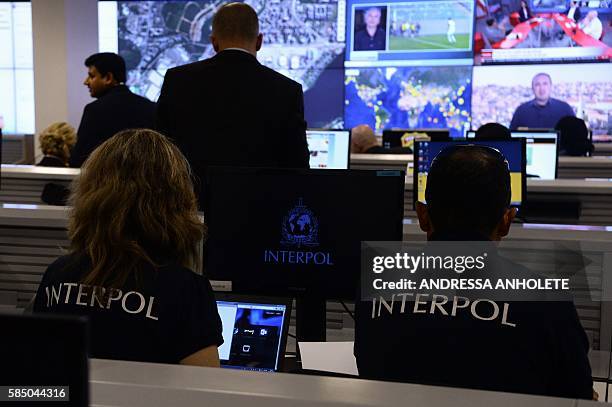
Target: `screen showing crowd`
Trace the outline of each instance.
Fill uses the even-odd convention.
[[[598,1],[558,0],[477,0],[474,46],[476,64],[551,61],[575,61],[608,60],[612,57],[612,2],[604,0]]]

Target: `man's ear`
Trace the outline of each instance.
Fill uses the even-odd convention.
[[[117,83],[112,72],[108,72],[106,75],[102,76],[102,78],[105,84],[110,85]]]
[[[427,205],[423,203],[417,201],[416,206],[416,210],[420,228],[424,232],[429,233],[433,232],[433,228],[431,224],[430,217],[429,217]]]
[[[497,226],[495,233],[495,240],[498,240],[508,235],[511,225],[517,213],[517,208],[510,208],[505,210],[505,212]]]
[[[263,42],[263,34],[261,33],[259,33],[257,37],[256,47],[256,51],[259,51],[261,49]]]
[[[217,38],[215,36],[211,35],[210,38],[210,40],[213,46],[213,48],[218,54],[219,50],[219,44]]]

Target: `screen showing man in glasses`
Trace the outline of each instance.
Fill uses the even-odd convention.
[[[476,145],[489,147],[493,149],[492,153],[501,153],[500,159],[504,159],[507,161],[511,179],[511,206],[520,206],[523,199],[525,164],[525,147],[524,140],[514,139],[515,140],[493,141],[478,141],[474,140],[466,141],[426,141],[417,143],[415,154],[416,169],[417,173],[416,176],[417,200],[426,204],[425,193],[428,173],[431,165],[436,156],[446,148],[453,146],[468,145]]]

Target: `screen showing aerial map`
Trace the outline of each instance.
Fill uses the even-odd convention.
[[[344,2],[319,0],[282,0],[274,1],[252,0],[247,2],[259,13],[260,31],[264,36],[264,45],[257,55],[261,63],[295,80],[301,84],[305,93],[305,112],[309,127],[341,128],[343,107],[342,86],[345,39],[345,13]],[[165,73],[169,68],[212,57],[215,52],[209,40],[213,15],[226,1],[205,0],[201,1],[99,1],[99,33],[100,51],[118,52],[126,61],[128,72],[128,85],[134,92],[157,101]]]

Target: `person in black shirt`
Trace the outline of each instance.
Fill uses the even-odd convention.
[[[83,84],[88,87],[91,96],[97,99],[85,106],[77,134],[78,134],[77,142],[70,157],[70,167],[80,167],[94,149],[119,131],[134,128],[154,128],[156,103],[131,92],[125,84],[126,78],[126,71],[125,62],[121,56],[113,53],[98,53],[90,56],[84,61],[88,69],[88,74]]]
[[[364,299],[356,304],[355,346],[354,351],[360,376],[365,378],[574,398],[592,399],[593,395],[590,364],[587,357],[588,339],[581,325],[573,301],[535,301],[510,301],[496,306],[509,311],[508,321],[483,320],[470,312],[431,312],[434,308],[430,301],[409,301],[395,312],[384,312],[377,316],[372,312],[372,300]],[[508,165],[501,153],[491,148],[474,145],[454,147],[444,150],[435,158],[428,173],[425,196],[427,204],[417,203],[417,212],[420,226],[430,241],[483,241],[498,241],[508,234],[516,209],[510,207],[511,187]],[[515,276],[533,276],[530,271],[497,255],[492,242],[487,263],[494,265],[486,271],[504,273],[509,265]],[[419,306],[428,311],[413,311]],[[480,299],[491,304],[492,300]]]
[[[219,366],[217,347],[223,343],[221,322],[209,280],[191,271],[199,267],[198,248],[203,240],[205,227],[197,215],[197,202],[190,176],[190,167],[178,149],[162,135],[151,130],[140,129],[123,131],[109,139],[93,152],[75,184],[71,202],[73,206],[69,222],[70,252],[49,266],[39,286],[34,304],[34,312],[83,315],[89,317],[91,324],[91,357],[151,362]]]
[[[381,20],[381,9],[378,7],[370,7],[364,13],[365,26],[360,30],[355,33],[354,46],[354,51],[362,51],[385,50],[386,34],[384,28],[380,28]]]
[[[71,125],[65,122],[58,122],[52,124],[43,130],[39,136],[39,144],[44,156],[40,162],[36,164],[37,166],[56,167],[66,167],[70,156],[71,151],[76,141],[76,131]]]

